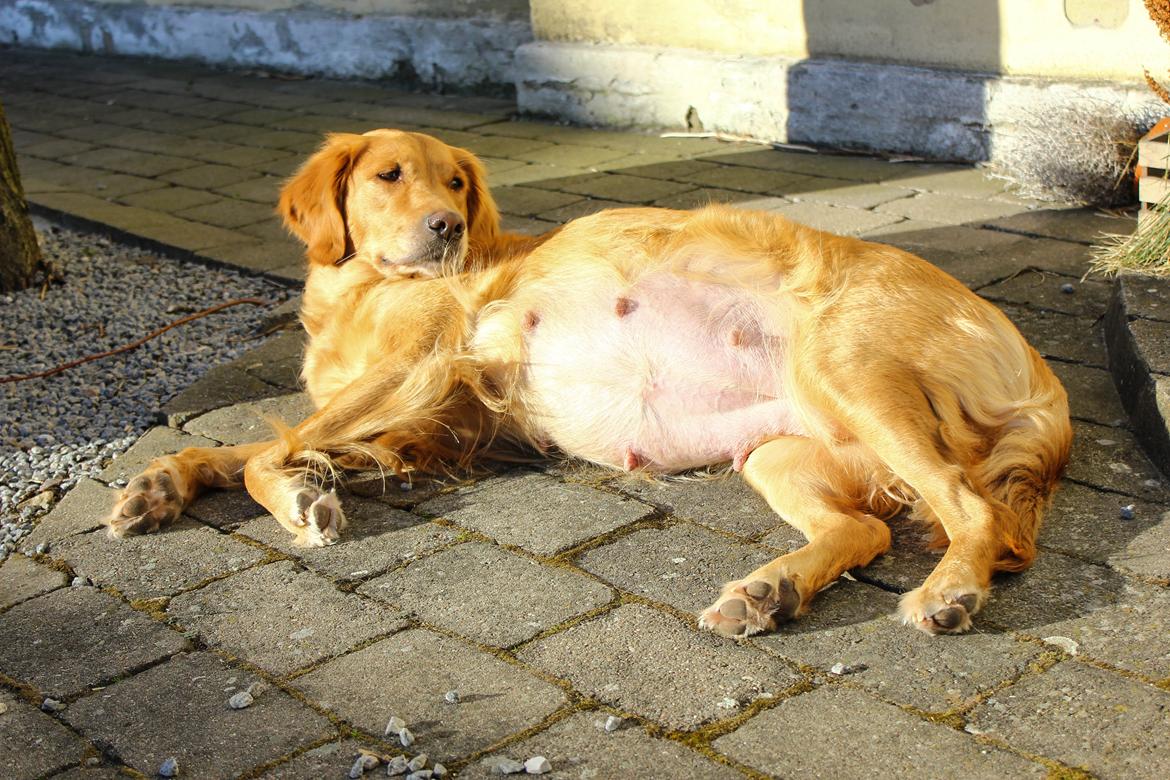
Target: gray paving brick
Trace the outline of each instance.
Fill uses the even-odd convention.
[[[906,170],[910,175],[897,176],[889,181],[899,187],[944,194],[970,199],[984,199],[1004,193],[1007,183],[1004,179],[991,177],[984,169],[961,166],[927,165]]]
[[[243,403],[283,396],[283,391],[242,370],[232,363],[214,366],[198,380],[163,404],[161,413],[169,426],[181,426],[208,412]],[[223,417],[230,416],[230,412],[225,410],[207,424],[217,424]],[[263,434],[257,429],[249,429],[249,434],[261,439],[270,437]],[[216,433],[230,436],[230,428],[218,427]],[[296,420],[287,420],[292,423],[300,421],[301,417]]]
[[[11,780],[33,780],[56,772],[80,761],[87,747],[85,743],[54,720],[31,705],[18,699],[6,691],[0,689],[0,766],[4,769],[5,777]]]
[[[877,227],[901,221],[901,217],[853,208],[840,208],[835,206],[817,203],[804,202],[780,206],[771,210],[775,213],[804,225],[840,235],[857,235]]]
[[[1128,234],[1134,230],[1137,221],[1131,216],[1109,216],[1092,209],[1073,209],[1052,208],[1043,210],[1025,211],[1001,218],[984,220],[984,224],[997,229],[1032,236],[1040,236],[1088,244],[1095,243],[1101,234]]]
[[[835,182],[793,173],[736,166],[728,166],[687,175],[684,180],[696,185],[764,194],[789,195],[833,186]]]
[[[228,144],[218,144],[215,149],[200,154],[199,158],[208,162],[225,165],[254,168],[259,165],[279,159],[283,159],[286,155],[283,150],[251,146]]]
[[[698,185],[612,173],[589,174],[558,179],[551,178],[561,174],[550,172],[551,176],[541,176],[542,180],[531,180],[534,184],[544,188],[631,204],[649,204],[662,198],[695,188]],[[509,171],[506,175],[517,176],[516,171]]]
[[[10,554],[0,565],[0,610],[43,594],[68,584],[68,578],[64,573],[38,564],[31,559],[19,554]]]
[[[668,196],[657,200],[652,204],[659,207],[686,210],[700,208],[715,203],[732,205],[740,208],[762,210],[771,210],[791,203],[786,198],[708,187],[703,187]]]
[[[1054,633],[1049,627],[1059,622],[1076,619],[1117,603],[1125,589],[1124,579],[1113,570],[1049,551],[1039,554],[1031,568],[1020,574],[1002,575],[996,578],[991,598],[980,614],[987,620],[1005,628],[1036,636],[1045,636]]]
[[[309,572],[298,570],[291,562],[283,561],[254,568],[212,583],[206,587],[176,597],[167,605],[168,612],[185,628],[194,629],[207,646],[221,648],[279,677],[343,653],[360,643],[405,626],[404,621],[391,609],[336,589],[331,583]]]
[[[0,645],[0,670],[10,677],[32,685],[44,695],[60,699],[83,693],[89,688],[127,674],[183,650],[188,644],[181,635],[92,587],[71,587],[61,589],[15,606],[0,616],[0,631],[6,639]]]
[[[101,527],[104,518],[108,516],[115,502],[117,491],[91,479],[83,478],[58,503],[50,512],[38,520],[32,532],[22,540],[21,549],[30,554],[41,543],[53,544],[72,535],[84,533]]]
[[[942,556],[944,550],[931,548],[933,533],[927,526],[904,515],[899,515],[887,521],[892,537],[890,550],[876,558],[865,567],[853,570],[853,574],[859,579],[889,590],[904,592],[918,587],[935,568]],[[765,537],[764,543],[772,542],[771,538]]]
[[[1073,421],[1074,437],[1069,465],[1065,477],[1095,486],[1165,503],[1170,503],[1170,491],[1165,478],[1147,458],[1131,434],[1123,429],[1102,426],[1080,421]]]
[[[522,216],[530,216],[583,200],[581,196],[562,193],[555,191],[519,186],[497,188],[493,193],[498,206],[502,212]]]
[[[232,197],[256,202],[274,207],[277,202],[282,179],[275,175],[255,176],[254,172],[243,170],[249,177],[242,180],[222,185],[216,184],[211,186],[217,192]]]
[[[927,192],[913,198],[899,199],[876,206],[876,211],[912,219],[924,220],[944,224],[982,224],[1021,212],[1022,208],[1014,204],[984,199],[977,199]]]
[[[160,179],[179,185],[197,189],[209,189],[222,188],[254,178],[254,173],[248,170],[236,167],[212,164],[190,166],[175,172],[159,176]]]
[[[217,195],[205,191],[176,186],[162,186],[148,191],[123,195],[118,197],[119,201],[127,205],[172,213],[195,206],[204,204],[217,200]],[[161,183],[153,182],[154,186]]]
[[[249,443],[273,439],[272,429],[265,419],[272,417],[294,426],[310,415],[314,410],[311,400],[305,393],[292,393],[235,405],[213,410],[186,422],[183,427],[185,431],[230,444]]]
[[[1046,309],[1080,317],[1097,317],[1106,311],[1111,293],[1111,286],[1102,282],[1087,281],[1036,271],[1026,271],[1014,275],[1007,279],[979,289],[979,293],[982,297],[995,301],[1002,301],[1035,308]],[[1070,294],[1061,291],[1065,284],[1073,284],[1075,292]]]
[[[491,173],[490,182],[493,187],[498,187],[524,184],[552,189],[560,189],[560,186],[548,186],[549,182],[558,182],[582,176],[597,175],[583,170],[573,170],[547,164],[528,163],[503,169],[498,167]],[[609,197],[607,187],[593,187],[601,192],[584,192],[579,194],[597,197]]]
[[[235,777],[325,736],[331,729],[327,720],[280,690],[269,686],[247,709],[235,710],[226,706],[232,690],[245,688],[255,679],[208,652],[177,656],[164,664],[114,684],[73,704],[62,715],[69,723],[108,746],[131,768],[153,777],[165,759],[173,755],[178,760],[182,776],[211,779]]]
[[[521,233],[527,235],[540,235],[557,227],[558,223],[543,220],[503,215],[501,219],[501,228],[506,231]]]
[[[969,720],[974,728],[1020,749],[1059,760],[1069,766],[1081,767],[1099,777],[1158,778],[1170,774],[1170,693],[1073,661],[1065,661],[1043,674],[1031,676],[991,696],[973,712]]]
[[[223,246],[201,251],[199,255],[215,260],[239,267],[257,271],[265,271],[294,264],[304,265],[303,248],[286,238],[279,241],[270,241],[248,240],[244,243]],[[241,238],[248,239],[241,229]]]
[[[1071,416],[1114,427],[1124,426],[1127,418],[1111,375],[1107,370],[1056,361],[1052,361],[1048,364],[1068,393]]]
[[[521,660],[571,681],[576,688],[605,703],[642,716],[673,729],[689,729],[736,714],[740,706],[764,695],[777,695],[799,680],[793,672],[752,648],[697,631],[678,620],[642,605],[627,605],[524,647],[518,654]],[[739,704],[729,709],[723,699],[733,699]]]
[[[591,215],[606,209],[622,207],[624,204],[613,201],[586,198],[577,200],[567,205],[541,212],[537,216],[541,219],[562,223],[582,217]]]
[[[358,592],[403,607],[426,623],[461,634],[478,642],[499,647],[511,646],[572,617],[608,603],[613,595],[609,588],[577,573],[548,566],[488,544],[470,543],[456,546],[365,584]]]
[[[551,555],[599,535],[647,517],[653,510],[647,505],[576,484],[565,484],[541,474],[518,474],[510,477],[491,479],[436,498],[421,505],[418,509],[423,514],[442,517],[485,534],[503,543],[516,545],[541,555]]]
[[[607,712],[582,712],[559,721],[543,732],[505,748],[469,765],[460,772],[460,778],[485,778],[499,777],[491,771],[503,757],[521,761],[540,754],[548,759],[553,769],[552,777],[608,778],[615,777],[707,778],[722,780],[743,777],[740,773],[728,767],[716,763],[676,742],[652,737],[633,723],[610,734],[603,730]]]
[[[605,148],[579,145],[561,145],[537,149],[532,149],[511,154],[517,160],[578,168],[589,168],[601,165],[624,155],[624,151]]]
[[[361,754],[363,747],[371,752],[383,755],[384,751],[371,743],[366,745],[352,739],[330,742],[307,751],[292,759],[280,764],[259,776],[263,780],[321,780],[325,778],[346,778],[356,758]],[[384,774],[384,769],[376,769],[368,774],[375,776]]]
[[[690,176],[719,170],[723,167],[715,162],[699,159],[672,159],[665,161],[626,166],[621,172],[630,175],[656,179],[685,180]],[[718,188],[711,188],[718,192]],[[736,192],[734,189],[727,192]]]
[[[216,201],[196,206],[176,212],[176,216],[195,221],[230,229],[241,227],[266,219],[270,216],[272,209],[270,205],[244,200],[223,198]]]
[[[623,589],[685,611],[695,612],[709,606],[716,598],[723,582],[742,577],[775,557],[775,552],[732,541],[726,537],[699,527],[684,524],[662,529],[640,530],[582,554],[576,561],[582,568]]]
[[[900,624],[894,617],[898,596],[868,585],[843,581],[816,596],[809,613],[782,627],[778,632],[753,639],[761,646],[784,657],[827,671],[837,663],[866,668],[848,676],[850,681],[872,691],[890,701],[932,712],[943,712],[970,705],[976,697],[1022,672],[1042,651],[1036,647],[1000,634],[978,631],[959,636],[931,636]],[[978,614],[975,619],[977,629],[981,625]]]
[[[73,139],[48,138],[38,143],[21,145],[18,149],[20,154],[33,156],[51,160],[56,160],[68,156],[86,152],[95,148],[92,144]]]
[[[1107,358],[1100,323],[1096,318],[1076,318],[1058,313],[1009,305],[1000,306],[1032,346],[1045,358],[1053,358],[1103,368],[1107,366]]]
[[[216,442],[199,436],[194,436],[166,426],[156,426],[145,433],[127,451],[116,457],[97,477],[103,481],[112,482],[122,479],[127,480],[142,472],[154,459],[167,455],[175,454],[188,447],[213,447],[218,446]]]
[[[50,552],[53,557],[66,561],[79,576],[85,576],[97,585],[113,587],[130,599],[144,599],[172,595],[215,577],[251,566],[265,557],[263,552],[188,519],[181,520],[157,533],[112,539],[103,531],[69,537],[54,544]]]
[[[717,529],[748,537],[752,537],[786,524],[738,474],[729,474],[720,478],[678,479],[669,478],[652,480],[619,477],[613,486],[624,493],[675,515]]]
[[[210,490],[196,498],[185,510],[185,514],[202,522],[224,531],[233,531],[251,520],[262,517],[275,523],[268,514],[267,510],[253,500],[244,488],[236,489]]]
[[[916,193],[911,189],[886,185],[868,184],[847,184],[835,181],[831,186],[805,192],[795,196],[796,200],[859,209],[871,209],[884,203],[912,196]]]
[[[240,532],[299,560],[310,569],[340,581],[354,581],[368,579],[452,542],[457,535],[454,531],[414,515],[393,508],[381,501],[343,494],[341,499],[343,510],[349,523],[338,543],[324,548],[302,548],[294,545],[292,536],[271,517],[263,516],[241,527]]]
[[[143,225],[131,231],[136,234],[159,242],[163,244],[197,252],[208,248],[241,243],[242,237],[237,233],[210,225],[199,223],[165,214],[160,214],[158,219],[149,224]]]
[[[197,163],[183,158],[115,148],[101,148],[61,158],[62,162],[147,177],[153,177],[172,172],[194,167]]]
[[[1040,545],[1125,572],[1147,577],[1170,580],[1170,510],[1167,506],[1134,499],[1128,496],[1097,490],[1066,481],[1057,493],[1052,506],[1046,517],[1039,536]],[[1134,506],[1133,519],[1122,519],[1122,507]]]
[[[714,155],[708,158],[725,164],[745,166],[804,174],[814,176],[866,182],[874,182],[884,180],[894,180],[914,174],[920,167],[911,165],[892,165],[883,161],[856,155],[839,155],[778,150],[762,150],[757,147],[746,146],[741,150]]]
[[[828,685],[783,702],[757,716],[733,732],[714,741],[716,749],[756,769],[778,777],[870,778],[875,777],[921,778],[968,778],[1047,777],[1047,767],[980,743],[964,733],[925,721],[858,691]]]
[[[381,735],[391,715],[403,718],[417,739],[411,750],[427,753],[434,760],[445,761],[477,751],[536,724],[566,703],[562,690],[500,660],[440,634],[420,629],[397,634],[339,659],[295,680],[295,686],[316,702],[369,733]],[[462,701],[455,706],[444,702],[445,691],[458,690]]]
[[[550,143],[534,139],[526,139],[504,136],[491,136],[478,136],[466,146],[479,157],[515,158],[524,153],[544,149],[559,148]]]
[[[292,236],[284,226],[281,218],[272,213],[267,219],[240,228],[239,232],[265,241],[276,242],[285,242],[294,247],[298,250],[298,259],[304,259],[304,249],[300,242]],[[271,201],[275,203],[276,193],[275,188],[271,194]]]

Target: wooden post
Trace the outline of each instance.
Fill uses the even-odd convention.
[[[43,267],[43,260],[29,215],[21,184],[10,130],[1,103],[0,105],[0,291],[12,291],[22,289],[30,285],[37,270]]]

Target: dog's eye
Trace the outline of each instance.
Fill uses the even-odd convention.
[[[464,182],[461,177],[455,176],[450,183],[451,190],[457,191],[462,190],[464,186]]]
[[[378,173],[377,175],[380,179],[391,182],[396,182],[400,180],[401,176],[401,170],[399,166],[395,166],[394,168],[389,170]]]

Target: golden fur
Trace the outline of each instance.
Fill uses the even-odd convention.
[[[469,153],[417,134],[377,130],[363,136],[333,135],[286,185],[279,205],[289,227],[307,244],[310,267],[301,315],[310,337],[302,377],[319,411],[275,441],[229,448],[193,449],[157,460],[126,488],[109,521],[111,534],[150,531],[171,520],[205,487],[241,483],[304,545],[332,544],[345,524],[337,496],[319,485],[334,468],[380,466],[401,473],[457,469],[516,448],[553,449],[620,468],[659,471],[731,460],[777,512],[806,535],[809,544],[727,585],[700,623],[727,636],[767,630],[803,611],[820,588],[889,548],[886,520],[907,505],[932,525],[948,550],[925,584],[905,596],[899,610],[906,623],[933,633],[966,631],[985,600],[993,571],[1024,569],[1033,559],[1039,522],[1067,460],[1071,439],[1066,393],[1046,365],[1001,312],[931,265],[898,249],[812,230],[773,215],[713,206],[691,212],[636,208],[601,212],[534,240],[503,233],[479,162]],[[663,358],[659,343],[706,364],[709,355],[743,368],[747,380],[710,390],[711,419],[742,422],[748,438],[682,428],[655,412],[693,393],[689,370]],[[436,213],[458,216],[467,235],[437,244],[423,223]],[[694,329],[639,325],[653,315],[695,324]]]

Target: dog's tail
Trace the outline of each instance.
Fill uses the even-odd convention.
[[[1072,439],[1067,393],[1040,355],[1026,343],[1005,317],[995,330],[996,359],[993,370],[965,378],[963,384],[950,384],[950,392],[929,395],[940,422],[940,433],[944,446],[953,454],[964,453],[959,459],[972,485],[993,505],[1002,537],[996,571],[1020,571],[1027,568],[1035,557],[1035,537],[1068,460]]]

